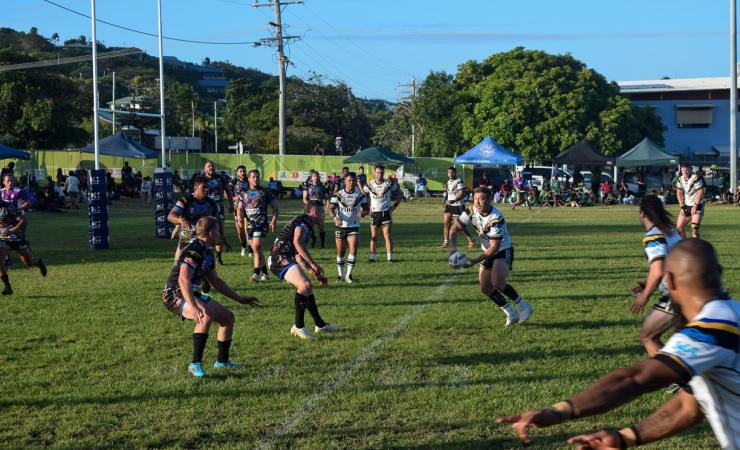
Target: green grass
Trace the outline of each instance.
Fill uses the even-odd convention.
[[[509,280],[536,309],[529,324],[504,330],[502,313],[478,291],[475,271],[453,271],[446,266],[446,252],[437,248],[441,240],[439,202],[407,202],[398,209],[395,228],[397,264],[366,263],[369,229],[363,224],[356,286],[333,284],[317,290],[317,301],[324,317],[344,330],[306,343],[290,337],[293,290],[273,280],[256,286],[247,284],[248,263],[235,252],[227,253],[219,274],[238,291],[258,295],[263,305],[254,309],[222,299],[237,317],[232,356],[247,368],[227,374],[210,371],[207,379],[195,380],[185,371],[191,355],[192,323],[179,321],[162,307],[160,294],[170,268],[175,242],[153,239],[153,213],[131,203],[116,203],[111,210],[112,250],[88,251],[85,210],[56,214],[32,213],[29,236],[35,250],[50,266],[46,279],[14,262],[10,274],[16,294],[0,300],[2,343],[0,354],[0,447],[5,448],[332,448],[520,448],[512,429],[494,424],[494,418],[562,400],[614,368],[629,365],[646,357],[636,339],[642,319],[628,313],[630,287],[646,273],[636,207],[505,211],[516,250],[515,270]],[[534,431],[534,449],[566,448],[566,437],[607,425],[624,426],[639,420],[669,397],[657,392],[607,415]],[[726,271],[726,287],[735,294],[740,287],[737,209],[714,206],[708,208],[702,233],[716,245]],[[652,448],[671,449],[717,448],[717,443],[706,424]],[[313,252],[330,274],[335,272],[333,249]],[[204,357],[208,368],[215,358],[215,328]],[[298,210],[295,203],[283,202],[283,221]]]

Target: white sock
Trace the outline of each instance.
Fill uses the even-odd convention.
[[[376,259],[376,254],[375,252],[371,252],[369,255],[369,259],[375,261]]]
[[[392,260],[392,252],[387,252],[387,260],[390,261]]]
[[[351,275],[354,268],[355,262],[355,256],[353,255],[349,255],[347,259],[347,271],[346,276],[348,279]]]
[[[336,260],[337,264],[338,276],[340,277],[344,277],[344,267],[345,259],[341,257],[337,257]]]

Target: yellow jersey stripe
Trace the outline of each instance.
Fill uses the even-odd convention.
[[[691,327],[705,328],[721,330],[737,335],[740,334],[738,327],[723,323],[711,322],[703,322],[697,321],[695,322],[691,322],[686,325],[686,328]]]
[[[643,244],[661,239],[665,239],[665,236],[662,234],[655,234],[657,235],[653,235],[643,238],[643,241],[642,239]]]

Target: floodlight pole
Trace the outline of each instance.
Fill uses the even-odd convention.
[[[113,100],[112,109],[115,110],[115,105],[116,96],[115,94],[116,86],[116,82],[115,71],[113,71],[112,74],[112,102]],[[115,134],[116,128],[116,115],[114,112],[112,115],[112,134]]]
[[[157,0],[158,26],[158,37],[159,59],[159,69],[160,105],[160,114],[161,130],[160,135],[162,168],[166,168],[166,139],[165,116],[165,98],[164,79],[163,56],[162,18],[161,7],[161,0]]]
[[[731,40],[730,45],[731,69],[730,98],[730,189],[736,196],[738,194],[737,189],[737,89],[737,43],[736,34],[737,30],[736,17],[736,0],[730,0],[730,36]]]
[[[96,171],[100,169],[99,152],[99,141],[98,106],[98,92],[97,69],[97,51],[96,28],[96,5],[95,0],[91,0],[92,53],[93,90],[93,106],[94,118],[93,122],[94,134],[94,162]]]

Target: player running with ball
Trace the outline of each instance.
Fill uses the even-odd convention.
[[[478,188],[474,190],[473,207],[465,210],[453,224],[450,233],[450,242],[451,254],[457,251],[457,235],[469,222],[477,230],[481,243],[482,253],[470,260],[466,261],[463,267],[468,268],[480,262],[479,277],[479,284],[481,291],[500,307],[506,316],[506,326],[527,321],[532,313],[532,307],[525,302],[512,286],[506,283],[506,279],[513,266],[514,256],[514,250],[507,229],[504,217],[498,209],[491,204],[492,197],[491,192],[488,188]],[[507,302],[504,295],[510,298],[512,303]]]

